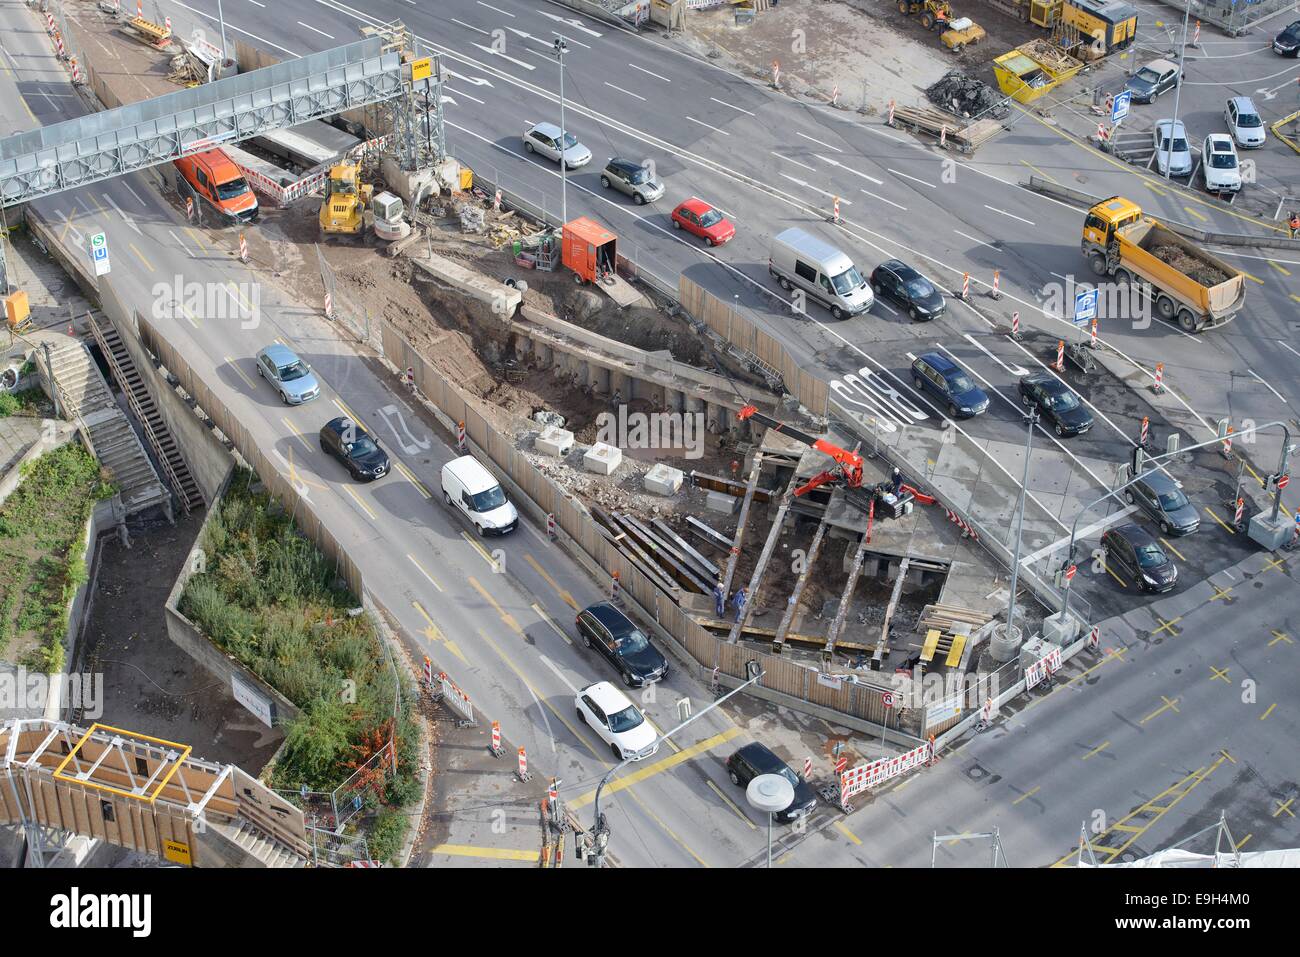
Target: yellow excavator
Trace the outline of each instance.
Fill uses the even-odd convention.
[[[359,237],[363,235],[366,222],[366,216],[373,194],[373,184],[362,183],[360,176],[360,163],[344,163],[333,166],[329,172],[327,193],[319,209],[319,225],[322,236],[339,235]]]

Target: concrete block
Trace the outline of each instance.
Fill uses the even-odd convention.
[[[727,493],[715,491],[709,491],[706,496],[706,508],[729,515],[735,512],[739,499]]]
[[[584,454],[583,461],[585,469],[596,474],[609,475],[613,473],[621,463],[623,453],[617,448],[607,444],[598,442],[594,445]]]
[[[644,478],[644,488],[649,492],[665,496],[675,495],[680,489],[684,480],[684,474],[681,470],[659,463],[652,467],[646,474]]]
[[[535,440],[534,447],[538,452],[557,457],[563,457],[572,449],[574,442],[574,435],[571,431],[551,425],[544,428]]]
[[[1046,641],[1063,647],[1072,643],[1077,637],[1079,629],[1079,621],[1072,616],[1065,617],[1058,612],[1046,617],[1043,622],[1043,636]]]

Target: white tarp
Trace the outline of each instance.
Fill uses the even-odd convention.
[[[1116,864],[1094,865],[1084,860],[1080,867],[1147,868],[1300,868],[1300,849],[1290,849],[1249,852],[1242,852],[1237,855],[1226,853],[1215,854],[1200,854],[1176,848],[1161,851],[1136,861]]]

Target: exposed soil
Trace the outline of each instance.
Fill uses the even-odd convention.
[[[1195,280],[1203,286],[1211,287],[1227,281],[1229,275],[1191,255],[1179,247],[1172,245],[1160,245],[1152,248],[1151,252],[1154,256]]]

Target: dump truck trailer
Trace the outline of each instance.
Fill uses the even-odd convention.
[[[1112,275],[1121,286],[1137,280],[1147,284],[1146,293],[1156,314],[1168,321],[1176,321],[1183,330],[1190,333],[1222,325],[1241,309],[1245,298],[1245,274],[1144,214],[1137,204],[1116,195],[1091,207],[1084,224],[1081,250],[1097,276]]]

